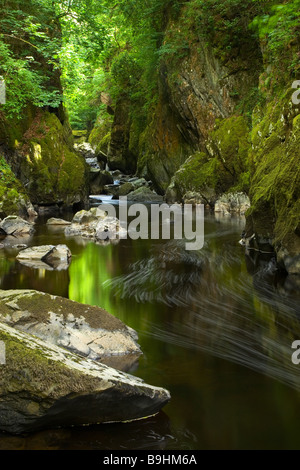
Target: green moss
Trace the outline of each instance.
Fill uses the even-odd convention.
[[[202,152],[195,153],[186,161],[176,173],[173,179],[173,183],[181,197],[188,191],[198,192],[204,197],[212,201],[223,193],[230,191],[239,191],[248,192],[250,181],[250,170],[248,154],[250,146],[249,141],[249,130],[244,118],[240,116],[234,116],[227,119],[217,121],[215,129],[211,133],[207,145],[209,154]]]
[[[299,147],[300,135],[300,118],[298,108],[291,102],[291,92],[289,91],[274,99],[267,106],[263,119],[254,126],[252,133],[252,177],[250,194],[252,206],[247,215],[248,223],[252,225],[259,235],[265,236],[268,234],[274,237],[275,246],[284,245],[294,245],[299,238],[296,233],[300,220],[300,151]]]
[[[0,213],[3,218],[8,215],[19,214],[23,210],[24,212],[26,202],[30,202],[25,190],[20,182],[15,176],[10,167],[4,158],[0,156]]]
[[[70,204],[85,193],[86,179],[86,166],[82,157],[71,151],[64,138],[63,128],[57,117],[51,113],[45,113],[41,119],[39,125],[39,129],[35,129],[35,132],[28,132],[23,147],[23,154],[22,171],[25,177],[29,181],[28,190],[31,200],[39,204],[47,203],[64,202]]]

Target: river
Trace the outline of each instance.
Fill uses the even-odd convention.
[[[0,435],[0,449],[60,449],[109,450],[128,449],[167,450],[236,449],[300,449],[300,436],[298,430],[300,415],[300,366],[292,362],[292,342],[300,338],[300,296],[299,281],[274,270],[272,255],[252,252],[246,257],[244,247],[238,244],[244,225],[244,218],[205,214],[205,245],[200,251],[186,251],[182,240],[122,240],[118,243],[98,245],[81,239],[66,238],[62,229],[45,226],[45,218],[38,220],[35,233],[29,241],[29,245],[66,243],[72,251],[72,261],[68,270],[52,271],[29,268],[16,261],[14,249],[2,249],[0,253],[0,289],[31,288],[66,297],[76,301],[102,307],[137,331],[143,354],[128,372],[142,378],[148,383],[166,388],[171,392],[171,401],[158,415],[144,420],[123,424],[111,424],[77,428],[47,430],[26,436]]]

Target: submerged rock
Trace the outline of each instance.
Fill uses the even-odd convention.
[[[15,434],[34,431],[45,428],[127,421],[143,418],[157,413],[170,399],[170,395],[167,390],[149,385],[140,379],[71,353],[59,347],[45,342],[38,338],[15,329],[0,322],[0,340],[5,344],[5,364],[1,365],[0,399],[0,430]]]
[[[48,342],[65,348],[80,355],[93,359],[100,359],[111,356],[131,356],[134,361],[137,355],[141,354],[141,350],[137,342],[137,335],[135,331],[100,307],[85,305],[60,297],[32,290],[9,290],[0,292],[0,321],[21,330],[34,335]]]

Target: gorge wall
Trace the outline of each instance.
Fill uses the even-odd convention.
[[[299,228],[300,155],[299,150],[299,107],[292,102],[292,83],[297,77],[299,49],[299,35],[287,44],[275,45],[249,28],[253,13],[248,3],[233,2],[241,11],[232,9],[214,13],[215,28],[213,35],[202,34],[196,10],[192,13],[191,6],[197,2],[187,2],[176,17],[166,14],[165,31],[160,50],[165,52],[160,55],[157,92],[157,97],[148,112],[145,126],[137,133],[134,118],[135,113],[134,102],[128,109],[127,118],[123,121],[127,134],[127,151],[131,142],[135,142],[136,168],[137,174],[151,179],[156,190],[166,197],[167,202],[181,202],[189,198],[192,193],[197,193],[198,200],[213,207],[218,198],[227,193],[242,193],[250,197],[251,207],[246,214],[246,233],[248,237],[255,235],[257,249],[267,246],[275,248],[278,262],[290,273],[299,272],[300,235]],[[123,167],[126,163],[126,156],[124,152]],[[225,26],[232,21],[233,26]]]

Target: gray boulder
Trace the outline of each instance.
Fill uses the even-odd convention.
[[[15,434],[35,431],[47,428],[86,425],[113,422],[122,422],[144,418],[157,413],[170,399],[170,395],[168,391],[162,388],[151,386],[140,379],[69,352],[62,348],[48,343],[36,337],[20,331],[0,322],[0,340],[5,347],[5,363],[1,366],[0,399],[0,430]]]
[[[249,197],[245,194],[241,192],[235,193],[227,193],[221,196],[215,203],[214,211],[221,213],[225,215],[233,214],[240,215],[244,215],[246,211],[250,208],[250,201]]]
[[[34,231],[34,223],[29,222],[18,216],[12,215],[11,215],[2,220],[0,224],[0,232],[1,232],[5,235],[20,236],[32,234]]]
[[[49,343],[61,346],[77,354],[96,360],[106,357],[116,356],[120,359],[118,368],[122,368],[122,357],[131,356],[134,361],[136,356],[142,353],[137,342],[137,333],[118,319],[101,308],[82,304],[60,297],[32,290],[12,290],[0,291],[0,321],[28,333],[32,334]]]
[[[66,245],[44,245],[40,246],[36,246],[27,248],[20,251],[16,258],[22,263],[32,267],[42,267],[47,268],[47,266],[54,269],[54,268],[67,269],[70,263],[71,259],[71,253],[69,249]],[[41,261],[42,265],[39,263]]]
[[[153,201],[162,202],[163,200],[163,196],[161,196],[152,191],[151,190],[150,188],[143,186],[142,186],[137,189],[131,192],[127,195],[127,199],[128,201],[141,202],[155,202]]]
[[[85,238],[89,238],[95,241],[114,240],[118,240],[127,236],[127,232],[121,225],[119,220],[114,217],[108,217],[107,213],[99,208],[93,208],[88,211],[81,211],[75,215],[72,221],[72,224],[65,229],[65,236],[79,236]]]
[[[53,217],[53,218],[48,219],[46,224],[48,225],[57,226],[62,226],[69,225],[72,223],[69,221],[67,221],[63,219]]]

